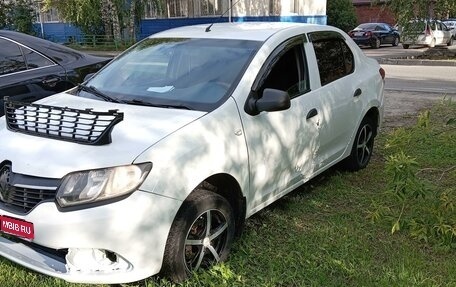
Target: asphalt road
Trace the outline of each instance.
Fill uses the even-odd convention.
[[[383,64],[381,65],[386,71],[385,89],[394,91],[420,92],[424,93],[447,94],[456,94],[456,66],[439,66],[438,61],[431,65],[406,65],[393,65]],[[427,48],[419,48],[403,49],[400,44],[398,47],[384,46],[378,49],[362,48],[363,52],[368,56],[379,60],[389,58],[411,58],[420,54],[427,50]],[[456,45],[449,49],[456,49]]]
[[[386,90],[392,90],[405,91],[430,93],[449,94],[456,94],[456,66],[419,66],[415,65],[411,66],[401,65],[383,65],[382,66],[385,70],[386,74],[385,87]]]

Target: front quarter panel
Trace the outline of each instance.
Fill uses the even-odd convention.
[[[248,189],[248,156],[237,106],[233,98],[229,98],[221,107],[182,128],[151,147],[140,155],[134,162],[145,162],[149,161],[153,163],[153,167],[146,180],[141,187],[142,190],[150,192],[180,200],[184,200],[194,188],[211,175],[220,174],[228,174],[235,178],[243,191]]]

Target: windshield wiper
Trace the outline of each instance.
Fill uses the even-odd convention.
[[[82,90],[86,92],[88,92],[106,101],[111,102],[117,103],[121,103],[121,101],[110,96],[102,92],[93,86],[88,86],[83,84],[79,84],[78,86],[78,90]]]
[[[182,109],[191,110],[193,109],[189,107],[181,104],[159,104],[151,103],[146,101],[134,99],[132,100],[123,100],[122,103],[130,104],[135,105],[139,105],[155,107],[164,108],[169,108]]]

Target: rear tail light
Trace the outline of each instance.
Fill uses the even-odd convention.
[[[385,79],[386,74],[384,69],[382,67],[381,69],[380,67],[379,72],[383,80]]]

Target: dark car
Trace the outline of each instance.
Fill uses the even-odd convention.
[[[379,48],[383,44],[390,44],[394,46],[398,45],[400,41],[400,35],[398,31],[389,25],[385,23],[364,23],[349,32],[350,37],[359,45],[363,45],[370,46],[373,48]]]
[[[8,96],[17,101],[26,102],[31,102],[68,89],[82,82],[85,76],[98,70],[111,60],[110,58],[98,57],[92,56],[49,41],[28,35],[12,31],[0,30],[0,116],[4,116],[4,97]]]

